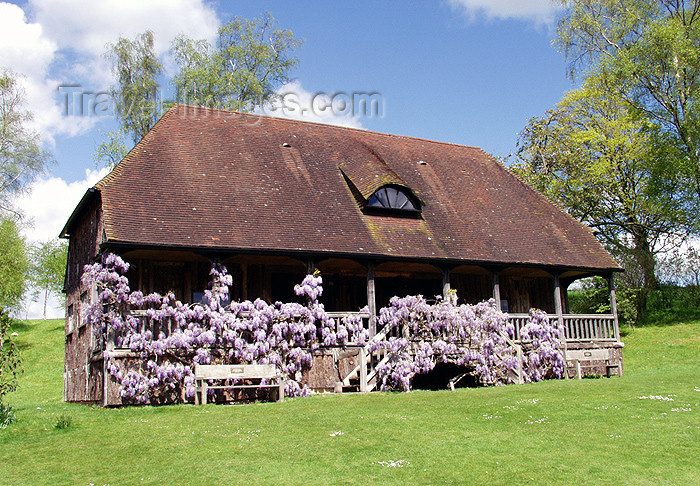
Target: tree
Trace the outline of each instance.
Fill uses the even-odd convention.
[[[27,127],[32,120],[33,116],[25,107],[25,93],[17,79],[17,75],[8,70],[0,69],[0,212],[9,211],[16,212],[11,207],[9,201],[10,197],[26,189],[37,176],[43,172],[52,159],[51,155],[41,148],[40,137],[38,133]]]
[[[40,243],[34,247],[32,253],[31,272],[31,280],[37,294],[41,291],[43,294],[44,303],[43,318],[47,319],[47,303],[49,295],[53,294],[61,300],[66,270],[68,245],[64,240],[54,239]]]
[[[93,156],[96,168],[103,164],[107,167],[112,168],[118,164],[128,153],[128,149],[125,143],[124,136],[121,130],[115,130],[102,135],[106,137],[106,138],[97,148]]]
[[[683,199],[679,195],[680,186],[677,175],[668,161],[676,149],[672,143],[666,143],[656,124],[642,117],[617,95],[604,75],[589,76],[581,88],[568,93],[558,105],[543,117],[532,119],[521,135],[518,156],[522,162],[512,167],[519,176],[560,205],[573,216],[596,230],[600,239],[620,260],[638,267],[643,278],[644,289],[658,288],[655,257],[670,236],[681,235],[692,223]],[[640,307],[646,307],[642,297]]]
[[[9,218],[2,218],[0,222],[0,313],[16,312],[20,309],[22,299],[26,289],[26,284],[29,267],[29,262],[27,256],[27,250],[24,238],[20,235],[17,223]]]
[[[247,111],[274,99],[276,87],[288,81],[289,72],[299,61],[290,54],[302,43],[290,31],[278,28],[275,20],[269,13],[260,18],[249,21],[237,17],[219,29],[216,47],[205,40],[194,40],[180,34],[172,43],[171,51],[180,70],[172,81],[176,91],[176,101],[195,105]],[[158,97],[158,78],[162,72],[162,65],[155,53],[153,32],[147,31],[132,40],[120,37],[116,43],[107,45],[106,58],[111,61],[116,81],[112,89],[119,126],[118,130],[107,134],[106,140],[98,146],[94,158],[97,165],[103,164],[113,168],[129,151],[124,139],[129,136],[136,144],[156,122],[161,114]]]
[[[12,420],[12,412],[11,408],[3,406],[2,401],[4,395],[15,390],[17,386],[17,375],[20,371],[21,367],[19,354],[18,350],[9,333],[12,320],[0,308],[0,419],[2,419],[2,414],[6,416],[4,422],[6,423]],[[1,426],[4,420],[0,420]]]
[[[297,65],[298,59],[290,54],[303,43],[294,37],[291,31],[278,28],[276,20],[268,13],[258,19],[248,20],[236,17],[218,30],[218,42],[215,47],[205,40],[194,40],[180,34],[173,42],[171,50],[180,70],[173,80],[176,91],[176,99],[180,102],[204,106],[247,111],[274,99],[276,87],[288,81],[289,71]]]
[[[697,212],[700,193],[700,107],[698,102],[700,93],[700,2],[696,0],[559,0],[570,9],[559,22],[556,43],[568,56],[572,75],[582,69],[587,75],[604,73],[616,82],[618,96],[641,116],[658,125],[661,130],[675,142],[680,151],[674,160],[678,173],[682,178]]]
[[[116,83],[112,89],[120,128],[124,135],[129,135],[135,144],[145,135],[156,122],[160,115],[158,103],[158,90],[159,86],[157,80],[162,71],[162,64],[158,59],[154,50],[154,37],[152,31],[148,30],[132,40],[121,37],[113,44],[107,44],[106,58],[112,62],[112,71],[116,78]]]

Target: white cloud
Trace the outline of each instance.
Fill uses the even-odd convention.
[[[510,19],[518,19],[532,21],[539,23],[549,23],[553,22],[560,7],[551,0],[448,0],[448,2],[453,8],[462,10],[464,14],[471,19],[481,16],[491,19],[497,19],[501,20]]]
[[[27,23],[24,12],[21,8],[15,5],[6,3],[0,3],[0,58],[3,66],[9,67],[32,78],[42,78],[46,76],[49,65],[54,56],[58,46],[46,37],[40,24],[36,23]]]
[[[99,171],[87,169],[85,179],[69,183],[59,177],[53,177],[43,178],[35,182],[31,187],[30,191],[18,197],[15,206],[22,210],[29,223],[23,232],[29,243],[41,242],[56,238],[86,191],[108,173],[107,168]]]
[[[29,192],[18,197],[15,204],[19,208],[24,212],[27,222],[22,231],[29,244],[42,242],[56,238],[77,205],[87,190],[108,173],[107,168],[99,171],[87,169],[83,180],[68,183],[59,177],[51,177],[40,179],[33,184]],[[24,302],[25,307],[22,313],[21,318],[37,319],[43,317],[44,295],[40,294],[35,302],[28,298]],[[47,318],[59,318],[64,316],[64,309],[52,295],[47,302]]]
[[[65,113],[65,95],[58,92],[58,87],[64,85],[79,85],[86,91],[106,91],[111,83],[110,66],[102,56],[106,43],[115,41],[119,36],[133,37],[149,28],[155,33],[157,55],[166,52],[172,39],[181,32],[192,37],[213,39],[219,23],[215,10],[203,0],[30,0],[25,11],[17,5],[0,2],[0,64],[22,75],[29,107],[35,116],[34,127],[41,132],[45,141],[51,145],[55,135],[62,134],[70,136],[85,133],[99,121],[99,117],[69,116]]]
[[[30,5],[37,21],[41,23],[50,38],[54,39],[63,48],[67,48],[96,57],[101,57],[107,43],[113,42],[120,36],[131,38],[149,29],[155,33],[156,53],[161,54],[168,50],[171,41],[178,33],[184,33],[190,37],[214,39],[219,22],[213,7],[200,0],[45,0],[31,0]]]
[[[363,128],[361,121],[362,117],[367,116],[378,117],[384,114],[384,99],[378,94],[335,92],[311,92],[304,89],[300,81],[296,80],[282,86],[276,91],[281,99],[256,111],[261,114],[272,116],[356,128]]]

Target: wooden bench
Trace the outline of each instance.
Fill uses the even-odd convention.
[[[209,389],[239,389],[262,388],[272,389],[276,396],[276,401],[283,402],[284,396],[285,380],[279,375],[276,366],[271,364],[257,365],[197,365],[195,367],[195,383],[196,387],[195,398],[195,405],[200,403],[199,396],[201,392],[201,404],[207,404],[207,394]],[[224,380],[258,380],[258,383],[248,384],[208,384],[209,380],[219,381]],[[267,384],[259,383],[263,380],[269,380]]]

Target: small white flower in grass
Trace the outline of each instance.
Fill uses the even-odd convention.
[[[699,392],[700,392],[700,387],[697,387],[697,385],[694,389],[694,391]]]
[[[539,401],[539,399],[533,398],[531,399],[525,399],[517,401],[516,404],[537,404]]]
[[[330,437],[340,436],[345,434],[341,431],[335,431],[331,433],[330,432]]]
[[[524,422],[525,424],[534,424],[551,423],[548,418],[548,416],[545,416],[539,419],[534,420],[532,416],[529,417],[531,418]],[[524,423],[523,422],[519,422],[522,423]]]
[[[386,461],[378,461],[377,464],[381,465],[388,468],[399,468],[410,465],[410,462],[402,459],[403,460],[392,461],[394,460]]]
[[[666,397],[658,395],[651,395],[649,396],[641,396],[637,398],[642,399],[657,400],[664,401],[674,401],[674,399],[669,396]]]
[[[613,438],[621,438],[621,435],[617,434],[609,434],[608,437]]]
[[[14,332],[10,334],[12,335],[10,336],[14,337],[18,337],[20,335],[16,332]]]
[[[677,407],[679,408],[674,408],[670,410],[673,412],[689,412],[693,410],[689,407]]]
[[[492,419],[499,418],[501,417],[497,415],[483,414],[483,417],[487,420]]]

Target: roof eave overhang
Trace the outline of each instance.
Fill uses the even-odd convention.
[[[558,264],[546,264],[534,262],[493,261],[481,260],[468,260],[452,258],[409,256],[390,255],[377,253],[363,253],[337,252],[325,250],[245,248],[205,246],[163,245],[111,240],[101,243],[101,250],[107,251],[125,252],[131,250],[189,251],[205,256],[215,257],[226,254],[275,255],[288,256],[304,260],[310,257],[327,258],[344,258],[351,259],[361,262],[397,261],[417,263],[429,263],[437,266],[448,267],[462,265],[473,265],[496,270],[511,267],[536,267],[547,271],[553,274],[568,271],[574,271],[586,273],[591,275],[606,274],[625,271],[619,267],[590,267],[570,266]]]
[[[59,238],[68,239],[70,236],[70,232],[72,227],[74,223],[81,213],[86,206],[96,197],[99,192],[95,187],[91,187],[85,193],[80,201],[71,214],[69,218],[63,228],[59,234]]]

